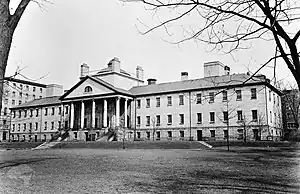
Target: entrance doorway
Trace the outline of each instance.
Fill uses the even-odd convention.
[[[85,137],[86,137],[85,141],[89,141],[89,137],[88,132],[85,132]]]
[[[202,130],[197,130],[197,141],[202,141]]]

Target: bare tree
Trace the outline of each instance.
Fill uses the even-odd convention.
[[[10,8],[11,4],[11,0],[1,0],[0,3],[0,57],[0,91],[4,91],[3,90],[3,82],[7,65],[8,58],[10,51],[12,41],[15,30],[29,3],[32,2],[38,3],[39,7],[40,6],[42,5],[37,1],[25,0],[21,0],[14,12]],[[2,98],[0,98],[0,111],[2,108]],[[44,2],[48,2],[48,0],[43,0]],[[2,96],[2,92],[1,93]]]
[[[195,40],[210,44],[212,50],[222,51],[230,55],[233,51],[243,50],[249,48],[254,40],[260,40],[274,42],[274,55],[266,60],[261,66],[253,75],[267,65],[273,62],[274,68],[274,77],[277,60],[282,58],[297,82],[300,89],[300,68],[299,51],[297,47],[297,42],[300,36],[299,24],[300,16],[300,1],[296,0],[230,0],[171,0],[121,0],[125,2],[141,2],[146,5],[146,8],[154,12],[158,18],[159,24],[153,25],[142,32],[142,34],[147,34],[158,28],[164,28],[168,35],[174,35],[170,31],[170,25],[177,22],[183,26],[184,36],[185,37],[173,43],[180,43],[189,40]],[[198,21],[188,25],[188,27],[184,25],[184,21]]]
[[[156,115],[152,115],[151,117],[151,121],[149,122],[151,122],[152,132],[153,142],[155,139],[155,134],[156,132],[159,128],[159,123],[158,123]]]

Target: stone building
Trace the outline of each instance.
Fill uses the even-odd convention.
[[[230,74],[230,68],[217,61],[204,64],[204,78],[194,79],[189,79],[187,72],[181,72],[181,80],[167,83],[156,83],[156,79],[148,79],[145,85],[143,79],[144,73],[142,67],[137,66],[135,76],[121,69],[119,58],[114,58],[109,62],[107,67],[94,74],[90,73],[89,66],[85,64],[81,65],[81,71],[80,80],[69,90],[59,97],[51,97],[34,100],[12,108],[13,115],[11,135],[12,139],[39,140],[50,139],[52,135],[61,129],[67,129],[69,134],[68,140],[98,141],[110,131],[115,131],[114,139],[141,140],[224,140],[228,134],[230,139],[246,139],[250,140],[277,139],[282,136],[280,91],[271,85],[269,80],[264,75],[252,76],[245,74]],[[30,118],[28,111],[33,113]]]
[[[5,77],[4,80],[3,87],[4,87],[3,91],[2,106],[0,122],[0,141],[6,141],[10,138],[8,137],[10,126],[10,108],[32,100],[37,98],[41,98],[45,97],[46,87],[46,85],[34,82],[18,79],[17,79],[13,77]]]

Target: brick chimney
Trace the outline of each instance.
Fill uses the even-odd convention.
[[[181,81],[185,81],[188,80],[188,72],[181,72]]]

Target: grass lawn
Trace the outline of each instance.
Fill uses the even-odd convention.
[[[300,193],[300,149],[294,148],[253,148],[231,147],[232,151],[228,152],[223,148],[216,148],[211,150],[175,149],[130,149],[126,150],[112,149],[67,149],[29,150],[14,150],[0,151],[0,192],[5,193],[240,193]]]

